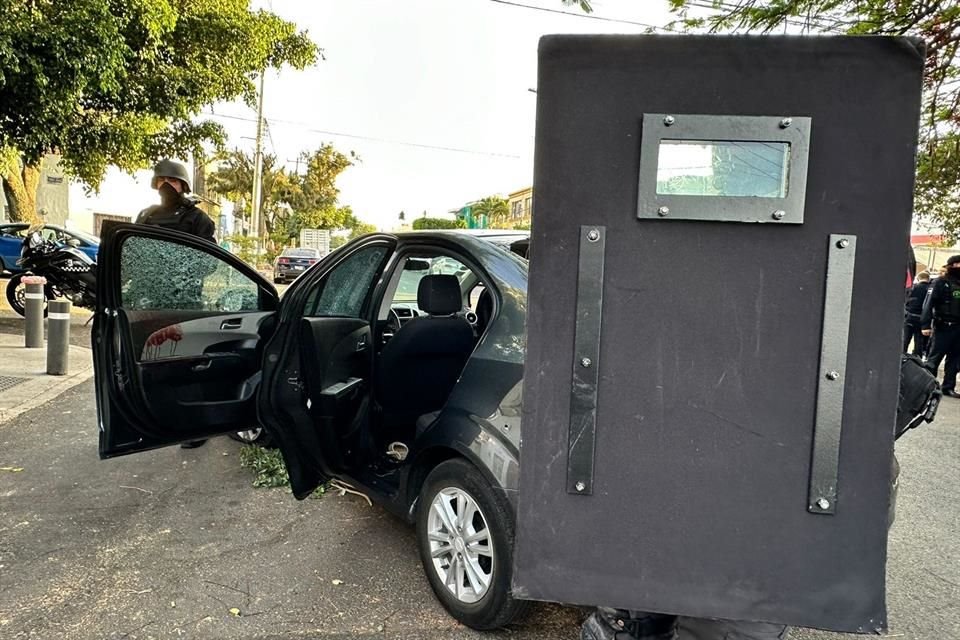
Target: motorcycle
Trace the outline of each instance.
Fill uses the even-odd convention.
[[[7,302],[21,316],[25,315],[26,286],[21,280],[26,276],[43,276],[46,280],[44,294],[47,301],[62,298],[68,299],[76,306],[94,310],[96,306],[96,262],[77,248],[77,241],[69,240],[64,243],[58,243],[52,240],[45,240],[39,230],[31,228],[23,241],[21,248],[21,257],[16,263],[24,270],[10,278],[6,290]]]

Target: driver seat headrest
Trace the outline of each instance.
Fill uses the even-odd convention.
[[[419,281],[417,300],[420,309],[431,315],[451,315],[461,310],[463,305],[459,279],[453,275],[442,275],[438,274],[425,276]]]

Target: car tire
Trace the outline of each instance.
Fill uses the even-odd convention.
[[[227,433],[230,438],[245,444],[254,444],[266,448],[272,447],[273,443],[272,437],[263,427],[258,427],[253,429]]]
[[[518,619],[526,611],[529,602],[513,598],[511,590],[512,562],[515,528],[513,509],[504,495],[493,488],[474,465],[460,458],[444,462],[433,469],[426,479],[418,500],[416,523],[418,548],[425,573],[436,596],[452,616],[465,625],[477,630],[497,629]],[[459,509],[468,513],[465,520]],[[451,535],[450,525],[458,532]]]

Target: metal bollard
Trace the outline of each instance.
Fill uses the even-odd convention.
[[[48,302],[47,347],[47,375],[66,375],[68,371],[69,351],[70,316],[71,302],[62,300]]]
[[[26,290],[24,305],[25,309],[25,348],[42,348],[44,344],[44,307],[45,303],[44,286],[47,280],[40,276],[25,276],[22,280]]]

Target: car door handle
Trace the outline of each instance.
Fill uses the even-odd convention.
[[[191,372],[201,372],[210,369],[212,364],[212,360],[208,358],[204,361],[197,364],[191,366]]]
[[[232,318],[223,321],[220,326],[220,330],[233,330],[241,328],[243,322],[241,318]]]
[[[364,336],[359,339],[356,345],[356,351],[364,351],[367,347],[367,338]]]

